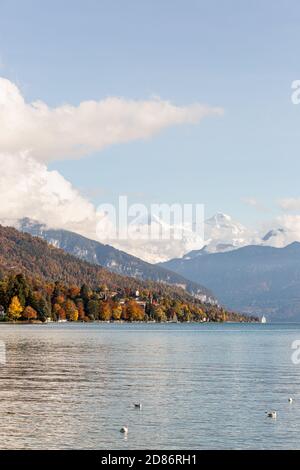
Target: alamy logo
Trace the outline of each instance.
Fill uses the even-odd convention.
[[[292,359],[293,364],[298,365],[300,364],[300,340],[296,340],[292,343],[291,347],[294,351],[291,356],[291,361]]]
[[[6,363],[6,346],[4,342],[2,341],[0,341],[0,365],[5,365]]]
[[[151,204],[149,208],[146,205],[138,203],[129,205],[126,196],[119,196],[118,206],[111,204],[102,204],[97,209],[99,221],[96,228],[97,236],[100,240],[165,240],[181,240],[187,237],[193,237],[197,236],[199,240],[199,250],[204,241],[204,204],[169,204],[165,203],[157,204]]]

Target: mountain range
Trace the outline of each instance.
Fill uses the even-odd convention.
[[[139,279],[168,284],[183,288],[189,293],[204,301],[215,303],[216,299],[225,306],[245,313],[266,315],[268,319],[279,320],[297,320],[300,316],[300,304],[298,292],[300,292],[300,246],[297,242],[284,246],[289,236],[283,228],[272,229],[260,237],[226,215],[219,213],[206,221],[206,244],[200,249],[190,251],[180,258],[176,258],[154,265],[108,245],[91,240],[70,231],[47,228],[45,225],[28,219],[19,220],[17,224],[20,230],[45,239],[48,243],[90,263],[102,266],[114,273]]]
[[[168,284],[183,288],[189,293],[200,300],[215,303],[216,299],[211,291],[204,287],[190,280],[186,279],[182,276],[165,268],[151,264],[108,245],[92,240],[86,238],[76,233],[65,230],[61,230],[47,229],[45,225],[26,218],[17,221],[19,230],[44,239],[53,246],[90,263],[102,266],[115,273],[125,276],[133,277],[138,279]]]
[[[268,319],[275,320],[296,321],[300,319],[300,243],[295,242],[285,247],[279,248],[264,246],[248,246],[221,253],[208,253],[204,250],[195,251],[180,259],[174,259],[162,264],[162,266],[174,271],[196,282],[202,283],[213,290],[220,302],[244,313],[266,315]]]
[[[19,296],[23,297],[24,302],[34,308],[41,318],[44,318],[48,311],[54,313],[52,299],[55,289],[59,310],[63,304],[65,308],[69,308],[63,300],[58,300],[64,291],[73,301],[78,300],[79,292],[86,291],[87,297],[95,301],[99,300],[99,292],[106,292],[109,299],[123,298],[123,300],[135,298],[148,299],[152,303],[153,299],[158,308],[165,308],[169,315],[178,315],[183,319],[188,315],[197,315],[193,318],[199,319],[203,316],[211,321],[247,321],[248,317],[222,308],[218,305],[213,305],[196,298],[180,287],[159,282],[147,281],[113,273],[105,268],[79,259],[49,244],[45,240],[17,230],[11,227],[4,227],[0,225],[0,272],[1,302],[7,307],[17,295],[15,302],[19,302]],[[249,320],[258,320],[255,316]],[[44,306],[40,312],[41,302]],[[47,302],[48,308],[44,307]]]
[[[204,221],[203,226],[203,233],[193,231],[188,227],[184,225],[167,223],[162,219],[156,216],[146,217],[139,217],[131,227],[131,233],[134,233],[135,237],[124,240],[109,239],[109,234],[104,233],[104,240],[111,245],[120,250],[153,264],[161,263],[169,260],[175,258],[185,257],[188,253],[196,251],[203,248],[207,253],[216,253],[230,251],[244,246],[255,245],[282,247],[287,245],[297,239],[297,234],[282,227],[275,227],[265,231],[250,229],[226,214],[219,212]],[[142,236],[153,232],[168,235],[158,240]],[[170,237],[169,234],[179,234],[179,237],[173,236]]]
[[[273,228],[263,233],[248,228],[228,215],[219,212],[204,221],[203,234],[199,234],[190,230],[188,227],[175,224],[171,225],[155,216],[138,218],[134,225],[130,225],[130,231],[136,235],[133,239],[123,240],[110,239],[109,233],[95,232],[95,240],[103,246],[114,248],[118,251],[140,260],[146,261],[148,265],[161,263],[176,258],[189,256],[190,252],[197,252],[202,248],[208,253],[215,253],[229,251],[248,245],[258,245],[280,247],[285,246],[298,239],[295,234],[282,227]],[[2,225],[12,226],[23,231],[52,240],[53,244],[61,242],[55,238],[62,238],[58,234],[64,227],[49,227],[39,221],[24,218],[22,219],[9,219],[0,221]],[[165,236],[162,240],[147,239],[143,235],[152,232],[169,235],[180,234],[180,237]],[[63,230],[67,233],[75,235],[81,235],[80,233]],[[89,240],[83,235],[82,239]],[[79,256],[83,255],[79,250]]]
[[[69,286],[75,286],[79,287],[85,283],[93,289],[97,288],[102,285],[106,285],[109,290],[115,290],[120,289],[134,291],[146,289],[151,290],[153,293],[162,292],[174,299],[179,298],[183,301],[191,302],[195,302],[196,299],[179,286],[139,279],[114,273],[105,268],[98,265],[87,262],[69,254],[64,251],[49,244],[44,240],[38,237],[35,237],[27,233],[23,233],[11,227],[4,227],[0,225],[0,277],[10,273],[15,274],[22,273],[26,276],[41,280],[41,282],[61,282]]]
[[[292,242],[297,241],[297,236],[292,232],[284,228],[279,227],[268,230],[265,234],[258,231],[249,229],[239,222],[234,220],[231,216],[221,213],[217,213],[210,218],[205,220],[204,227],[204,243],[203,250],[207,253],[217,253],[231,251],[245,246],[254,245],[265,246],[282,247],[286,246]],[[189,257],[191,252],[187,252],[183,257],[185,258]],[[201,250],[192,250],[192,253],[196,253]]]

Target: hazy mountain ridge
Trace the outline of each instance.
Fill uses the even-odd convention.
[[[300,243],[295,242],[283,248],[277,248],[266,246],[247,246],[229,252],[208,254],[202,251],[202,255],[195,256],[184,259],[175,259],[162,264],[164,266],[197,282],[204,283],[214,291],[221,303],[244,312],[259,314],[264,314],[273,319],[300,320]]]

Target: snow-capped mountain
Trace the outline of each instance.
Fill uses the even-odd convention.
[[[249,245],[258,245],[278,247],[283,247],[295,241],[300,241],[296,233],[282,227],[269,230],[262,234],[246,227],[225,213],[218,213],[205,220],[203,234],[193,231],[189,225],[171,224],[154,215],[147,217],[141,216],[128,226],[129,237],[122,239],[113,239],[108,231],[103,229],[103,233],[95,233],[94,240],[123,252],[148,263],[156,264],[176,258],[189,259],[206,254],[228,252]],[[25,231],[38,235],[49,228],[28,219],[1,221],[2,225],[11,225],[22,231],[26,225]],[[58,247],[56,238],[49,239],[53,231],[47,230],[47,241]],[[85,253],[78,252],[78,256],[84,257]]]
[[[287,245],[291,242],[296,241],[294,234],[283,228],[278,228],[276,229],[272,229],[267,232],[262,238],[262,240],[261,244],[266,246],[270,246],[279,248],[283,247]]]
[[[193,250],[187,253],[183,257],[183,259],[190,259],[210,253],[220,253],[234,250],[244,246],[260,243],[260,239],[255,232],[251,231],[240,223],[232,219],[228,214],[218,213],[210,218],[205,220],[204,227],[204,237],[205,239],[203,248],[197,250]]]
[[[251,230],[240,223],[234,220],[228,215],[222,213],[218,213],[206,220],[204,230],[205,239],[203,248],[196,250],[192,250],[184,255],[182,259],[190,259],[207,254],[214,253],[222,253],[231,251],[249,245],[258,245],[275,247],[280,248],[284,247],[295,241],[300,241],[296,233],[285,228],[281,227],[267,231],[263,236],[257,231]]]
[[[131,237],[126,240],[108,240],[108,242],[117,248],[151,263],[156,263],[166,261],[173,258],[179,258],[189,256],[197,256],[204,253],[210,253],[230,251],[246,245],[257,244],[261,241],[257,234],[247,228],[240,223],[234,220],[228,215],[222,213],[218,213],[204,221],[204,235],[192,230],[189,226],[175,224],[171,225],[155,216],[138,218],[130,228]],[[160,240],[148,235],[161,233]]]
[[[205,241],[205,246],[204,250],[209,253],[230,251],[237,248],[251,244],[257,243],[257,235],[238,222],[232,219],[228,214],[218,213],[206,220],[204,229]]]

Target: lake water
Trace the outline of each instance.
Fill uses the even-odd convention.
[[[54,449],[76,448],[85,449],[192,449],[255,448],[259,449],[300,448],[300,366],[291,362],[292,342],[300,338],[300,325],[208,324],[128,325],[88,324],[8,325],[2,324],[0,328],[0,339],[6,343],[7,363],[0,366],[0,448],[5,449],[47,448]],[[266,418],[265,410],[277,410],[277,420]],[[129,427],[128,437],[118,431],[123,424]],[[142,410],[134,409],[133,402],[143,402]],[[288,397],[293,397],[293,404],[288,404]]]

